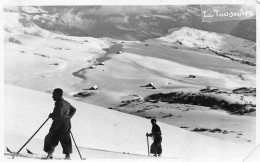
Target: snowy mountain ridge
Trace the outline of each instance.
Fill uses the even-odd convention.
[[[18,10],[23,13],[32,14],[48,14],[48,12],[44,10],[40,9],[42,8],[27,6],[20,6],[22,7],[18,7]]]
[[[177,44],[182,45],[193,48],[197,48],[206,49],[214,52],[218,54],[222,54],[228,56],[228,57],[240,60],[240,59],[248,61],[254,63],[256,62],[256,45],[255,43],[245,39],[239,38],[229,35],[216,33],[212,32],[204,31],[187,27],[182,27],[181,29],[173,31],[172,33],[164,37],[158,38],[160,40],[173,44]]]
[[[96,37],[110,37],[114,39],[133,40],[145,40],[165,36],[170,28],[180,28],[186,26],[206,31],[211,31],[228,34],[236,27],[239,21],[227,21],[208,23],[201,22],[201,11],[199,5],[194,5],[178,6],[170,5],[168,6],[95,6],[42,6],[39,7],[53,14],[58,12],[62,17],[66,17],[70,21],[73,26],[83,30],[91,36]],[[130,30],[134,31],[129,33],[130,37],[124,35]],[[121,28],[116,27],[121,25]],[[133,11],[137,11],[134,14]],[[125,31],[124,29],[129,29]]]
[[[100,7],[96,6],[90,7],[86,7],[44,6],[28,6],[14,7],[6,6],[4,9],[5,12],[17,12],[32,16],[33,22],[42,28],[48,30],[66,35],[79,36],[106,37],[110,37],[115,39],[132,40],[143,40],[161,37],[167,34],[169,29],[174,28],[179,28],[186,26],[206,31],[212,31],[220,33],[228,33],[233,34],[232,30],[237,27],[238,21],[228,22],[201,23],[200,10],[199,6],[180,6],[176,7],[170,6],[164,7],[168,7],[169,13],[165,13],[159,10],[157,11],[153,10],[149,12],[140,14],[128,14],[123,12],[117,13],[116,12],[112,15],[98,15]],[[119,10],[116,7],[112,6],[110,10]],[[246,36],[237,34],[234,34],[243,38],[247,38]],[[109,11],[109,7],[103,7],[105,11]],[[251,35],[255,35],[255,30],[252,29]],[[88,9],[90,9],[90,13],[88,14]],[[136,10],[138,10],[138,6],[136,6]],[[251,27],[255,29],[255,25]],[[140,10],[145,9],[145,8],[140,8]],[[173,7],[173,9],[169,9],[169,8]],[[38,15],[38,17],[34,16]]]

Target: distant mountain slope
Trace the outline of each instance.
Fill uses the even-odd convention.
[[[235,28],[230,32],[230,36],[231,35],[242,38],[253,41],[254,42],[256,42],[256,20],[254,19],[249,19],[251,20],[246,20],[240,21],[236,27],[237,28]]]
[[[110,37],[115,39],[132,40],[143,40],[165,36],[170,28],[180,28],[186,26],[207,31],[212,31],[220,33],[228,33],[235,28],[239,21],[227,21],[207,23],[201,21],[201,13],[199,5],[173,6],[161,6],[162,9],[154,9],[150,6],[77,6],[41,6],[41,8],[53,14],[58,14],[71,22],[71,25],[84,31],[93,37]],[[135,13],[129,12],[129,10],[137,11]],[[153,8],[161,8],[157,6]]]
[[[36,25],[41,28],[49,31],[52,32],[65,35],[82,36],[87,36],[87,33],[80,29],[73,27],[69,21],[63,17],[62,17],[58,14],[50,14],[46,11],[41,9],[42,8],[26,6],[26,7],[19,6],[16,7],[5,7],[4,12],[7,13],[14,13],[18,14],[19,18],[18,19],[21,25],[25,27]]]
[[[65,99],[77,108],[77,112],[72,119],[72,131],[77,141],[78,146],[83,147],[94,148],[119,152],[126,152],[144,155],[147,155],[147,146],[145,134],[150,131],[151,127],[150,121],[146,119],[131,115],[84,103],[69,99]],[[4,129],[5,146],[17,150],[24,144],[24,140],[20,137],[30,137],[35,130],[47,119],[48,115],[53,109],[53,101],[50,94],[13,86],[5,85],[5,110]],[[162,144],[163,148],[163,157],[168,157],[182,159],[218,159],[218,161],[231,160],[241,161],[248,153],[251,148],[245,143],[242,148],[235,144],[205,136],[179,128],[165,124],[159,122],[163,136],[163,140]],[[34,146],[32,150],[37,151],[38,154],[43,154],[42,147],[44,138],[47,133],[51,123],[50,120],[32,140],[32,141],[37,140],[42,143]],[[75,149],[73,154],[77,154]],[[88,157],[84,153],[83,156]],[[32,147],[29,143],[30,148]]]
[[[167,13],[163,10],[150,10],[137,6],[129,6],[128,8],[138,11],[139,10],[146,10],[144,11],[133,13],[119,12],[124,7],[120,6],[42,6],[31,6],[9,7],[4,8],[4,12],[16,12],[22,15],[21,21],[25,25],[33,23],[42,28],[50,31],[67,35],[76,36],[107,37],[115,39],[128,40],[143,40],[161,37],[167,35],[170,29],[175,28],[188,27],[206,31],[228,34],[254,41],[256,34],[255,30],[251,30],[248,38],[244,31],[243,35],[240,28],[249,28],[246,23],[240,27],[236,25],[240,22],[238,21],[222,21],[207,23],[202,21],[200,7],[197,5],[188,5],[186,6],[162,6],[162,8],[167,8]],[[102,14],[102,12],[112,11],[115,10],[112,14]],[[251,23],[255,23],[254,19]],[[237,27],[238,29],[233,29]]]
[[[256,61],[256,45],[255,43],[248,40],[243,39],[228,35],[211,32],[204,31],[196,29],[188,28],[189,27],[184,27],[182,28],[174,31],[170,34],[164,37],[158,38],[160,40],[170,43],[172,43],[186,46],[191,47],[207,49],[216,53],[217,54],[239,61],[245,61],[246,63],[254,65]]]

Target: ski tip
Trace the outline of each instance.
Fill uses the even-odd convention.
[[[6,148],[7,152],[12,153],[12,152],[7,146]]]
[[[34,154],[28,149],[26,149],[28,154]]]

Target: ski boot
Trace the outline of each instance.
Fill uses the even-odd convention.
[[[53,159],[53,155],[50,153],[49,152],[47,156],[42,159],[46,160],[52,160]]]
[[[71,160],[70,155],[68,154],[65,155],[65,160]]]

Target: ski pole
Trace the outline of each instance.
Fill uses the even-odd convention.
[[[148,152],[148,156],[150,156],[149,145],[148,133],[146,134],[147,140]]]
[[[45,121],[38,129],[30,138],[20,149],[16,154],[15,152],[15,155],[11,158],[14,159],[14,158],[18,153],[19,155],[19,153],[29,142],[36,134],[42,127],[49,119],[49,116]]]
[[[79,150],[76,143],[74,138],[72,132],[70,132],[73,140],[78,152],[81,159],[82,161],[83,159]]]

